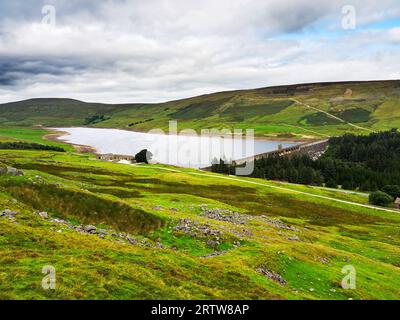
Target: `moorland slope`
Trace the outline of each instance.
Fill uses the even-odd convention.
[[[366,194],[253,179],[232,177],[160,165],[127,165],[98,161],[92,155],[75,153],[69,146],[40,139],[46,131],[35,129],[1,129],[0,140],[42,143],[65,148],[66,152],[46,150],[0,150],[0,201],[0,299],[350,299],[400,299],[400,214],[393,209],[375,208],[367,205],[368,198]],[[56,290],[42,289],[43,266],[53,266],[56,271]],[[341,286],[344,266],[353,266],[356,271],[356,288],[348,291]]]
[[[400,127],[400,81],[369,81],[365,82],[345,82],[304,84],[270,87],[257,89],[222,92],[162,103],[148,104],[112,104],[90,103],[69,99],[34,99],[3,104],[0,105],[0,126],[30,126],[34,125],[53,126],[82,126],[109,127],[145,131],[155,128],[168,129],[168,120],[178,120],[178,129],[191,128],[197,130],[208,128],[254,128],[257,136],[289,138],[319,138],[335,135],[340,135],[346,132],[365,134],[373,130],[386,130]]]

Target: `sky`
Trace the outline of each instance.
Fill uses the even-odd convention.
[[[400,0],[394,0],[172,0],[29,0],[0,0],[0,103],[31,98],[56,97],[72,98],[87,101],[112,103],[161,102],[226,90],[258,88],[274,85],[327,81],[400,79]]]

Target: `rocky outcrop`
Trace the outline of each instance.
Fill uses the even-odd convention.
[[[104,239],[113,240],[122,243],[126,243],[132,245],[136,245],[148,248],[169,249],[160,243],[154,243],[149,240],[145,239],[138,239],[129,234],[121,232],[117,232],[111,229],[100,229],[92,225],[86,225],[82,224],[78,225],[75,225],[68,221],[62,219],[56,218],[51,218],[47,212],[37,212],[37,215],[42,218],[53,224],[60,225],[66,228],[89,236],[93,236],[97,235],[99,238]],[[55,230],[53,231],[62,232],[62,229]]]
[[[261,215],[260,218],[265,222],[271,226],[279,229],[283,229],[293,231],[299,231],[298,229],[292,226],[289,226],[282,221],[278,219],[271,218],[264,215]]]
[[[97,228],[95,226],[91,225],[85,225],[84,227],[83,225],[83,230],[88,233],[92,234],[96,234],[97,232]]]
[[[0,175],[5,175],[18,176],[22,176],[25,174],[22,171],[17,169],[13,167],[5,166],[1,166],[0,169]]]
[[[245,224],[248,217],[247,215],[242,214],[238,212],[234,212],[230,210],[224,209],[214,208],[210,208],[209,209],[207,205],[201,205],[200,208],[201,212],[200,216],[202,216],[206,217],[210,219],[226,222],[229,222],[235,224],[241,224],[241,225]]]
[[[19,213],[15,211],[13,211],[9,209],[6,209],[0,212],[0,217],[3,217],[11,219],[15,219],[15,218]]]
[[[262,266],[261,266],[256,269],[256,270],[258,273],[268,278],[269,279],[279,283],[281,285],[286,285],[286,282],[280,275],[269,270],[266,267]]]
[[[174,227],[173,232],[181,232],[192,237],[202,239],[207,239],[205,244],[209,247],[213,249],[217,249],[221,242],[221,238],[224,234],[219,230],[211,228],[208,224],[200,224],[199,222],[193,221],[189,219],[180,219],[178,225]]]
[[[196,238],[201,238],[213,236],[217,237],[222,235],[222,232],[216,229],[211,228],[208,224],[200,224],[199,222],[193,221],[189,219],[180,219],[178,224],[173,230],[177,232],[182,232]]]
[[[39,212],[38,215],[43,218],[46,219],[50,218],[49,217],[48,213],[46,212]]]

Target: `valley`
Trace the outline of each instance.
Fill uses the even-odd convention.
[[[368,205],[368,197],[361,193],[283,183],[250,178],[240,178],[163,165],[126,165],[99,161],[91,154],[75,152],[69,145],[42,139],[46,130],[22,128],[2,134],[0,139],[31,141],[65,148],[66,152],[40,150],[1,150],[0,163],[16,169],[22,174],[0,174],[0,229],[2,277],[0,295],[2,299],[285,299],[399,299],[400,216],[396,210],[376,208]],[[51,264],[57,271],[57,290],[43,290],[41,286],[41,268]],[[342,267],[353,265],[357,271],[357,290],[342,289]]]

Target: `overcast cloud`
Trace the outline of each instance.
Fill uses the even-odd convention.
[[[99,102],[149,102],[164,101],[223,90],[261,87],[271,85],[323,81],[385,79],[400,79],[400,4],[398,0],[349,0],[343,1],[315,0],[207,0],[203,1],[181,0],[125,0],[103,1],[95,0],[0,1],[0,103],[36,97],[66,97]],[[344,5],[352,5],[356,10],[356,30],[342,29],[343,10]],[[44,5],[52,5],[56,10],[56,26],[42,23]]]

